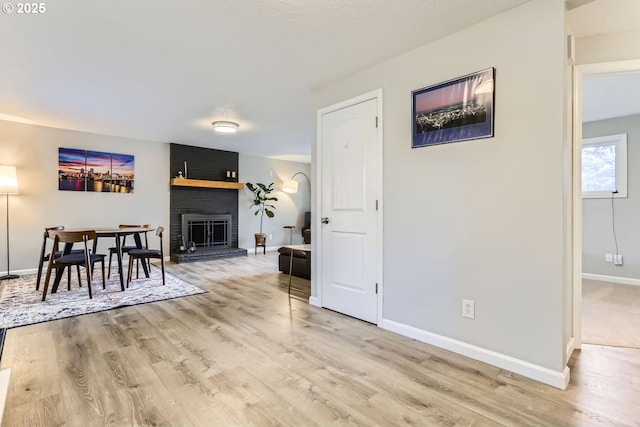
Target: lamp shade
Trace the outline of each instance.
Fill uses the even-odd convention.
[[[18,194],[18,186],[16,166],[12,166],[0,165],[0,194]]]
[[[298,182],[294,180],[287,180],[283,182],[283,185],[282,190],[287,193],[297,193],[298,189]]]

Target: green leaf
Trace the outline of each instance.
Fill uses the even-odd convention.
[[[271,211],[267,209],[265,209],[265,214],[266,212],[267,217],[272,218],[274,217],[274,212]]]

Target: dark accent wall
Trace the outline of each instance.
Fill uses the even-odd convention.
[[[232,229],[231,248],[238,248],[238,190],[183,187],[172,187],[170,191],[170,243],[171,253],[175,251],[178,237],[181,233],[181,213],[212,214],[230,214],[232,218]],[[189,146],[178,144],[170,144],[170,174],[172,178],[178,176],[179,171],[184,172],[184,162],[187,161],[187,178],[218,181],[226,181],[226,170],[238,171],[239,157],[238,152],[233,152]]]

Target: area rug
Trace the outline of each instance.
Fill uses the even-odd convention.
[[[149,278],[145,278],[140,272],[141,279],[134,279],[125,291],[121,291],[118,275],[114,273],[106,284],[106,289],[102,289],[101,274],[96,270],[92,286],[93,298],[89,299],[85,276],[83,279],[83,286],[79,288],[75,270],[71,280],[71,290],[67,290],[66,278],[62,279],[58,291],[54,294],[48,293],[46,300],[42,302],[42,283],[39,291],[35,290],[35,275],[23,276],[17,279],[2,281],[0,287],[0,328],[5,329],[103,311],[125,306],[129,306],[205,293],[206,291],[188,283],[166,272],[166,286],[162,285],[161,272],[159,268],[152,267]]]

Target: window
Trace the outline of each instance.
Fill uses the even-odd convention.
[[[615,197],[627,197],[627,134],[619,134],[593,138],[583,139],[582,144],[582,198],[611,198],[617,190]]]

